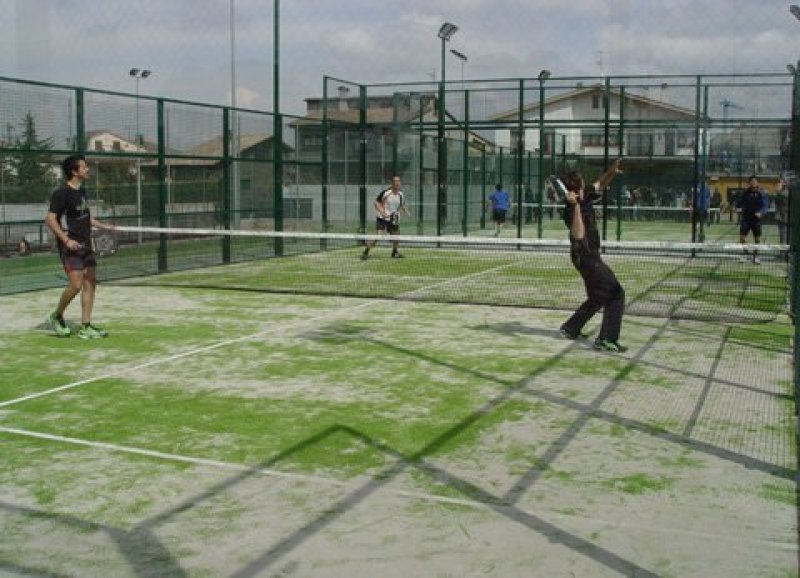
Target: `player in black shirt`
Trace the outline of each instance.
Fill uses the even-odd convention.
[[[107,332],[93,325],[91,320],[96,284],[96,257],[91,244],[92,228],[113,229],[113,226],[102,223],[92,217],[89,210],[86,189],[82,186],[88,177],[89,169],[84,157],[80,155],[72,155],[64,160],[62,167],[66,182],[52,194],[50,205],[45,222],[57,240],[61,260],[69,282],[63,291],[56,309],[48,318],[49,323],[59,336],[67,337],[73,332],[65,321],[63,315],[67,307],[77,295],[81,292],[81,325],[77,332],[78,337],[85,339],[107,337]],[[66,228],[63,227],[62,218],[66,220]]]
[[[736,209],[740,214],[740,228],[739,232],[740,243],[745,244],[748,233],[752,231],[755,244],[760,244],[762,233],[762,219],[766,215],[769,204],[768,198],[765,192],[761,189],[756,175],[752,175],[749,180],[749,187],[743,191],[737,200],[736,205]],[[758,256],[758,252],[754,250],[752,259],[755,264],[761,264]]]
[[[600,257],[600,237],[595,221],[593,202],[619,171],[619,159],[590,186],[586,187],[580,174],[574,171],[565,175],[562,180],[567,190],[564,219],[569,231],[571,261],[585,283],[587,299],[561,327],[561,334],[571,340],[582,336],[581,331],[587,322],[603,308],[603,319],[599,334],[594,343],[596,349],[614,352],[623,352],[628,349],[618,343],[625,300],[625,292],[612,271]]]

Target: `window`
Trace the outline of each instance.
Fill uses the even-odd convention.
[[[678,132],[677,140],[677,144],[678,148],[693,148],[695,143],[694,132]]]
[[[584,131],[581,138],[582,146],[585,147],[598,147],[603,146],[604,142],[604,134],[602,133]]]
[[[628,153],[637,156],[649,156],[653,154],[653,135],[648,133],[643,134],[631,134],[628,138]]]
[[[592,109],[599,109],[601,108],[602,96],[599,94],[595,94],[593,95],[592,96]]]
[[[322,137],[319,135],[310,135],[303,138],[303,146],[304,150],[309,151],[316,151],[321,150],[322,146]]]
[[[120,152],[121,150],[121,144],[119,140],[114,140],[112,146],[112,150],[116,152]]]
[[[544,133],[543,152],[549,154],[554,152],[555,133],[551,131],[548,131]]]
[[[581,143],[583,147],[601,147],[605,146],[605,134],[603,131],[591,130],[584,130],[581,135]],[[609,132],[609,146],[619,146],[619,133],[615,131]]]
[[[94,141],[94,150],[97,151],[103,151],[104,149],[102,141],[98,139]]]

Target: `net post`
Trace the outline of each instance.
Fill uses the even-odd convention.
[[[163,228],[167,227],[166,202],[166,137],[165,106],[164,99],[160,98],[157,101],[157,133],[158,147],[157,157],[159,181],[159,200],[158,204],[159,226]],[[167,239],[167,235],[162,232],[159,236],[158,259],[158,272],[163,273],[168,270]],[[141,178],[138,174],[136,178]]]
[[[231,118],[234,113],[234,111],[228,107],[224,107],[223,112],[222,165],[223,173],[222,224],[223,230],[230,230],[231,226],[231,218],[230,218],[232,186],[232,163],[230,142],[233,137],[231,129]],[[231,237],[228,235],[223,235],[222,240],[222,259],[223,263],[230,263],[231,259]]]
[[[624,150],[622,136],[622,129],[624,118],[624,113],[626,96],[625,91],[625,86],[621,86],[620,89],[619,123],[617,135],[618,150],[617,158],[621,158]],[[622,205],[622,191],[625,187],[626,181],[624,172],[622,178],[622,185],[617,190],[617,214],[616,237],[617,242],[622,239],[622,224],[624,209]]]
[[[487,173],[486,146],[483,146],[481,152],[481,207],[480,226],[481,230],[484,230],[486,226],[486,201]]]
[[[462,233],[465,238],[468,234],[468,203],[470,174],[469,167],[470,119],[469,114],[469,91],[464,89],[464,140],[462,154]]]
[[[83,88],[77,88],[75,92],[76,104],[76,136],[77,142],[75,143],[74,150],[79,153],[85,153],[87,143],[85,129],[85,94]]]
[[[274,119],[273,164],[273,228],[275,232],[284,231],[284,223],[283,219],[284,215],[283,176],[283,119],[281,113],[275,113]],[[284,240],[280,237],[274,237],[273,243],[275,256],[282,256],[284,253]]]
[[[609,159],[610,153],[609,148],[610,128],[611,118],[610,113],[611,79],[606,76],[604,86],[603,100],[604,116],[603,126],[604,134],[604,142],[603,161],[604,171],[609,168]],[[597,191],[602,194],[602,240],[608,239],[608,196],[605,191]]]
[[[328,213],[329,195],[329,132],[328,109],[328,77],[326,74],[323,78],[322,123],[320,128],[322,133],[321,152],[321,216],[322,218],[321,229],[324,234],[329,231],[329,217]],[[327,241],[323,238],[320,243],[320,247],[324,250],[327,246]]]
[[[514,154],[515,160],[514,166],[515,172],[514,180],[515,197],[517,209],[515,216],[516,226],[516,234],[517,238],[522,238],[523,206],[523,158],[525,142],[524,107],[524,80],[519,78],[517,90],[518,91],[517,134]]]
[[[444,75],[442,75],[439,84],[437,135],[437,186],[436,209],[436,235],[441,236],[443,232],[444,224],[446,217],[447,189],[447,141],[445,133],[446,95]],[[442,60],[444,60],[444,46],[441,51],[443,51]]]
[[[424,114],[425,110],[424,103],[424,98],[421,97],[420,99],[418,136],[419,141],[418,150],[418,186],[417,219],[417,235],[423,234],[424,222],[424,183],[425,179],[424,162],[425,157],[424,150],[425,143],[424,124]]]
[[[367,88],[363,85],[359,85],[359,233],[366,233],[367,209],[367,173],[366,169],[367,159]]]
[[[545,123],[545,88],[544,84],[546,79],[544,75],[540,74],[538,79],[539,83],[539,149],[537,175],[537,184],[539,193],[541,196],[544,183],[543,175],[544,161]],[[543,238],[543,219],[540,217],[537,224],[537,238]]]

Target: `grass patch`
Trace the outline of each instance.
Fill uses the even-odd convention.
[[[666,477],[657,477],[642,473],[620,477],[602,481],[602,486],[610,490],[633,495],[638,495],[666,490],[673,485],[674,480]]]

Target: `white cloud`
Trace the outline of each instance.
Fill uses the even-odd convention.
[[[685,74],[776,71],[797,60],[799,25],[782,0],[670,0],[585,0],[577,3],[560,0],[351,0],[346,3],[317,0],[296,0],[281,3],[281,99],[285,111],[302,112],[304,97],[320,95],[323,74],[364,82],[429,81],[432,71],[440,74],[441,45],[436,32],[445,19],[461,27],[448,46],[469,56],[464,69],[467,78],[509,78],[535,75],[543,67],[560,76],[598,75],[598,53],[602,51],[605,71],[611,74]],[[1,75],[130,92],[134,89],[126,71],[133,66],[152,68],[156,73],[140,86],[143,93],[224,104],[230,102],[230,3],[223,0],[36,0],[0,0],[0,23],[7,32],[0,41],[0,71]],[[237,78],[242,100],[269,108],[272,99],[273,5],[267,0],[235,0]],[[447,53],[448,79],[460,74],[460,63]]]
[[[333,51],[348,54],[362,55],[371,53],[376,47],[376,39],[369,31],[356,27],[350,27],[343,30],[336,30],[324,36],[323,45]]]

